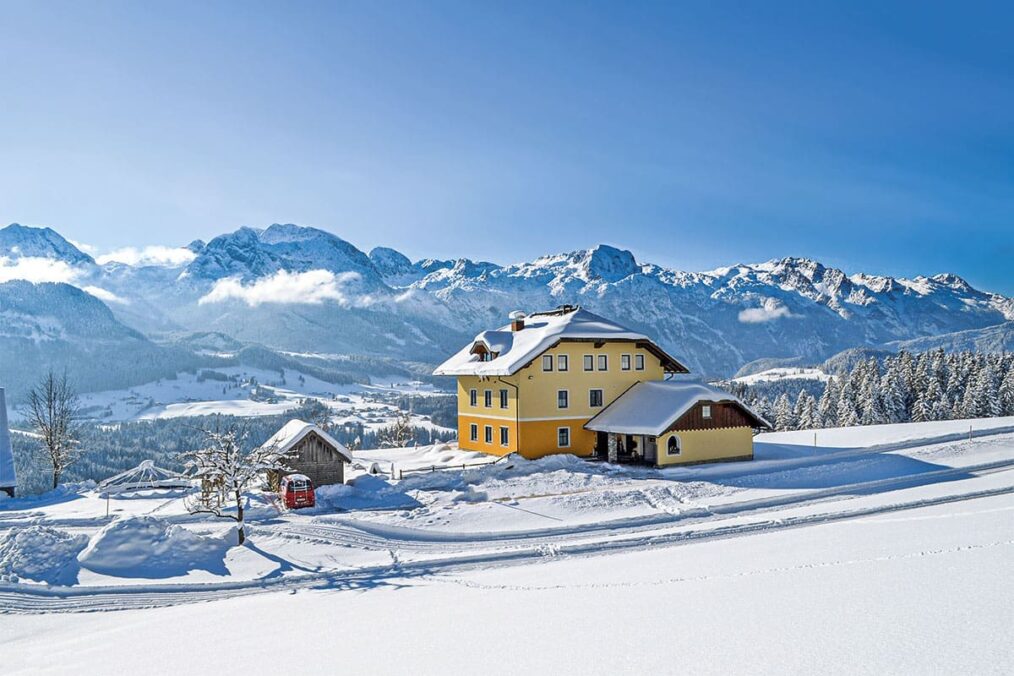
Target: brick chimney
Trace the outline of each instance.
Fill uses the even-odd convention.
[[[524,312],[520,311],[514,311],[509,314],[509,318],[511,319],[511,331],[516,332],[523,330],[525,326],[525,320],[526,316]]]

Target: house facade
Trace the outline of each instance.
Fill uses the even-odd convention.
[[[623,438],[618,432],[588,427],[588,423],[623,399],[638,383],[661,382],[669,375],[688,373],[686,368],[647,337],[579,307],[563,306],[552,311],[531,314],[512,313],[510,324],[497,330],[484,332],[435,370],[434,374],[457,376],[459,447],[500,456],[516,452],[529,459],[556,453],[609,457],[611,447],[620,461],[625,457],[651,463],[645,455],[648,445],[659,443],[653,434],[630,435],[653,438],[649,441]],[[708,439],[724,436],[740,438],[744,433],[712,433]],[[683,456],[685,463],[702,454],[694,452]],[[747,426],[751,451],[752,456],[752,427]]]

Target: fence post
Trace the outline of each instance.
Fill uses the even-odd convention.
[[[973,440],[972,439],[972,426],[970,423],[969,428],[969,441]]]
[[[814,432],[814,439],[813,444],[815,448],[817,445],[817,434],[818,433]]]

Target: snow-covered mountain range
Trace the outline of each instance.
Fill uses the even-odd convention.
[[[683,272],[636,260],[630,252],[605,245],[505,266],[462,259],[412,261],[394,249],[381,247],[366,253],[331,233],[290,224],[258,229],[246,228],[176,249],[160,249],[157,255],[133,251],[94,258],[52,230],[13,225],[0,230],[0,280],[54,281],[76,286],[106,304],[119,322],[150,337],[173,331],[218,331],[239,340],[297,352],[381,355],[411,361],[438,361],[477,331],[502,324],[510,310],[536,311],[565,303],[579,304],[652,336],[700,375],[729,376],[745,363],[762,358],[795,358],[816,363],[846,348],[920,339],[995,326],[1014,319],[1014,299],[975,289],[954,274],[908,279],[845,272],[802,257],[735,265],[705,272]],[[11,312],[0,294],[0,317]]]

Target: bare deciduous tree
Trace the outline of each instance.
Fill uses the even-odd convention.
[[[415,436],[411,425],[412,416],[411,409],[400,411],[392,424],[378,431],[378,437],[381,448],[398,448],[407,447],[410,442],[414,440]]]
[[[242,545],[245,541],[243,493],[251,486],[269,472],[287,472],[293,470],[285,463],[291,452],[282,453],[276,446],[262,446],[247,452],[242,449],[244,434],[234,428],[225,430],[202,430],[206,440],[202,448],[182,454],[187,470],[201,481],[201,492],[195,497],[186,502],[189,513],[210,513],[218,517],[232,519],[238,523],[238,544]],[[234,512],[228,511],[230,506],[236,507]]]
[[[57,487],[64,472],[72,463],[80,457],[81,449],[74,435],[74,427],[79,415],[77,396],[68,381],[66,371],[60,377],[50,371],[28,394],[28,420],[40,438],[40,453],[44,461],[52,466],[53,488]]]

